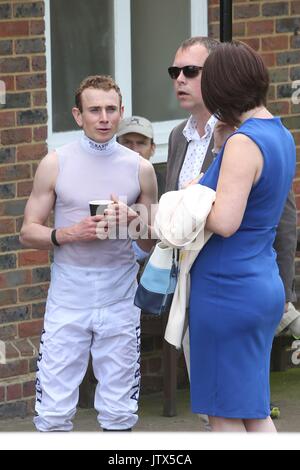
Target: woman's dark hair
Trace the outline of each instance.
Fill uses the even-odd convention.
[[[233,41],[229,43],[222,43],[212,51],[206,60],[203,68],[201,80],[201,87],[204,104],[211,114],[215,114],[218,119],[231,125],[237,125],[241,114],[258,106],[266,104],[266,99],[269,83],[269,77],[267,69],[260,55],[246,44],[238,41]]]

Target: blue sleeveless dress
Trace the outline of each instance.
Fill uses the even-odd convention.
[[[214,234],[199,254],[191,271],[190,319],[191,377],[191,400],[193,412],[229,418],[259,419],[266,418],[270,413],[269,367],[272,342],[276,328],[284,311],[285,296],[276,261],[276,254],[273,248],[276,228],[285,204],[295,171],[296,158],[294,141],[290,133],[282,124],[280,118],[262,119],[250,118],[236,131],[246,135],[256,143],[262,152],[264,163],[261,177],[251,190],[241,225],[236,233],[227,238]],[[201,180],[201,184],[216,189],[223,154],[222,150]]]

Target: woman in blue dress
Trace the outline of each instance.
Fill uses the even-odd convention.
[[[213,431],[260,432],[271,432],[276,430],[270,417],[269,365],[272,342],[276,328],[283,314],[285,299],[283,286],[278,270],[273,244],[276,230],[295,172],[295,146],[291,134],[282,124],[280,118],[273,117],[265,107],[269,81],[267,70],[260,55],[242,42],[223,43],[211,53],[205,62],[201,82],[203,100],[208,110],[220,119],[215,136],[215,147],[229,128],[236,130],[228,134],[217,156],[200,183],[216,190],[216,200],[208,217],[206,228],[214,233],[195,261],[191,273],[190,317],[191,373],[191,399],[193,412],[208,414]]]

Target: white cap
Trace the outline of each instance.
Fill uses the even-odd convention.
[[[138,116],[132,116],[123,119],[120,123],[117,133],[117,137],[130,133],[137,133],[145,136],[153,140],[153,128],[151,122],[145,118]]]

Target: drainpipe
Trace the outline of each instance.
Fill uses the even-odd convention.
[[[221,42],[228,42],[232,40],[232,0],[220,0],[220,38]]]

